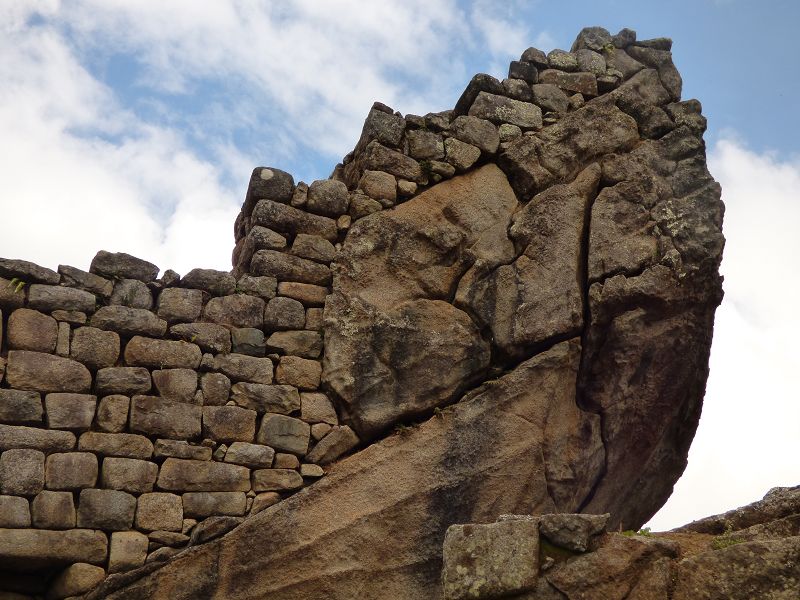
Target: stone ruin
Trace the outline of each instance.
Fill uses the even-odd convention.
[[[607,513],[609,529],[637,529],[663,505],[684,468],[704,397],[715,307],[721,302],[722,205],[719,187],[707,171],[700,102],[681,99],[681,81],[666,38],[638,41],[633,31],[582,30],[569,52],[527,49],[502,81],[481,73],[471,80],[452,111],[404,116],[377,102],[354,149],[327,179],[306,185],[277,168],[255,168],[237,220],[231,273],[197,268],[183,277],[125,253],[98,252],[88,272],[62,265],[57,272],[22,260],[0,259],[0,378],[0,588],[16,598],[201,598],[440,598],[443,541],[451,524],[493,523],[500,514]]]

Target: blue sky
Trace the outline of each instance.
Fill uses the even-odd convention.
[[[253,166],[277,166],[308,182],[328,176],[336,162],[353,147],[370,104],[378,99],[407,114],[450,109],[471,76],[480,71],[500,77],[527,46],[568,49],[578,31],[586,25],[635,29],[641,38],[672,36],[675,62],[684,77],[684,97],[701,99],[708,122],[709,167],[723,186],[726,205],[725,301],[718,314],[706,405],[687,473],[652,526],[667,527],[756,499],[770,486],[800,483],[800,407],[797,394],[800,360],[794,346],[800,332],[793,305],[798,294],[800,150],[798,146],[800,71],[795,45],[800,4],[792,0],[596,1],[571,3],[473,0],[336,1],[176,0],[3,0],[0,4],[0,206],[6,226],[0,238],[0,256],[29,259],[54,268],[60,263],[86,268],[97,249],[127,251],[184,273],[193,267],[229,268],[233,224]]]

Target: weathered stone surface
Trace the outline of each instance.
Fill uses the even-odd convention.
[[[253,212],[252,219],[253,225],[266,227],[276,231],[293,235],[300,233],[312,235],[318,235],[330,241],[336,241],[338,233],[335,220],[327,217],[311,214],[289,206],[268,200],[261,200],[256,206]]]
[[[195,289],[167,288],[160,293],[158,301],[157,312],[158,317],[170,323],[178,322],[193,321],[200,316],[203,305],[202,291]]]
[[[309,423],[327,423],[331,425],[338,425],[338,419],[336,411],[331,401],[325,393],[311,393],[307,392],[300,395],[301,407],[301,416],[303,420]],[[272,410],[268,412],[280,412]]]
[[[4,389],[0,389],[0,422],[21,425],[37,425],[42,423],[43,419],[43,410],[40,392]]]
[[[548,64],[547,55],[542,51],[534,47],[530,47],[523,52],[520,59],[521,62],[529,62],[539,69],[544,69],[548,68]]]
[[[238,354],[221,354],[214,357],[213,364],[214,368],[222,372],[232,380],[237,382],[241,381],[255,383],[268,384],[272,383],[273,369],[272,361],[268,358],[261,358]]]
[[[33,449],[10,449],[3,452],[0,456],[0,493],[9,495],[24,496],[33,496],[43,491],[45,476],[45,456],[43,452]]]
[[[72,493],[67,491],[55,491],[43,490],[31,502],[32,523],[34,527],[41,529],[55,530],[70,529],[74,528],[76,524],[76,513]]]
[[[200,519],[214,515],[227,516],[245,516],[247,500],[245,492],[189,492],[182,495],[184,515]]]
[[[265,308],[264,319],[264,327],[269,330],[302,329],[305,324],[305,309],[301,302],[295,299],[280,297],[270,299]]]
[[[577,56],[571,52],[566,52],[560,49],[554,49],[548,53],[547,58],[548,64],[551,69],[556,69],[560,71],[572,72],[578,70]]]
[[[481,150],[475,146],[470,145],[453,138],[448,138],[445,140],[446,160],[459,171],[465,171],[475,164],[480,157]]]
[[[579,71],[592,73],[596,76],[605,76],[607,67],[606,62],[603,56],[599,53],[589,49],[582,49],[577,51],[578,69]]]
[[[26,299],[26,291],[24,286],[18,289],[19,284],[3,277],[0,277],[0,308],[10,311],[23,307]]]
[[[152,372],[152,377],[154,385],[160,396],[166,399],[181,402],[192,403],[198,386],[198,375],[194,370],[182,368],[183,369],[176,369],[156,370]]]
[[[82,489],[78,503],[77,526],[81,528],[100,529],[110,531],[123,531],[131,528],[133,524],[135,511],[137,502],[135,497],[123,491],[100,489]]]
[[[459,600],[501,597],[532,590],[537,582],[539,565],[539,539],[536,521],[515,520],[481,525],[453,525],[448,529],[444,539],[442,584],[444,600]]]
[[[552,84],[567,92],[576,93],[580,93],[585,96],[593,97],[598,95],[597,80],[595,74],[582,72],[578,73],[566,73],[560,70],[551,69],[545,71],[540,74],[539,81],[545,84]]]
[[[92,452],[106,456],[148,459],[153,455],[153,444],[145,436],[128,433],[103,433],[90,431],[82,434],[78,442],[78,448],[82,451]]]
[[[409,156],[417,160],[437,160],[444,157],[444,150],[443,139],[440,134],[422,129],[409,131],[406,136],[409,144]]]
[[[200,435],[201,427],[202,407],[151,396],[134,396],[131,403],[130,418],[130,430],[135,433],[141,433],[145,435],[158,436],[175,439],[190,439]]]
[[[296,387],[288,385],[270,385],[250,383],[237,383],[231,387],[231,400],[239,406],[262,413],[266,412],[282,414],[289,414],[300,409],[300,396]]]
[[[363,438],[372,438],[398,419],[418,415],[450,401],[481,374],[489,363],[489,347],[468,315],[445,302],[473,263],[490,267],[513,259],[515,251],[507,232],[513,214],[519,205],[501,170],[489,164],[472,173],[435,186],[414,199],[377,217],[355,224],[342,249],[332,295],[328,298],[325,314],[326,324],[325,381],[342,401],[357,433]],[[421,347],[428,348],[424,356],[415,350]]]
[[[23,260],[0,258],[0,276],[9,279],[18,278],[26,282],[30,283],[34,282],[55,285],[59,283],[59,275],[50,269],[43,267],[31,262]]]
[[[161,492],[145,493],[138,500],[135,519],[137,529],[148,531],[181,531],[183,522],[183,504],[180,496],[174,494]]]
[[[230,445],[225,456],[225,462],[242,465],[254,469],[263,469],[272,467],[275,454],[274,450],[268,446],[243,442],[235,442]]]
[[[305,358],[318,358],[322,352],[323,342],[322,337],[318,332],[303,330],[301,331],[281,331],[271,334],[266,341],[267,350],[282,354],[298,356]]]
[[[385,146],[376,141],[372,141],[368,144],[362,157],[363,170],[384,171],[398,178],[423,184],[427,181],[427,177],[418,162],[409,156]]]
[[[523,81],[529,84],[535,84],[538,79],[538,72],[536,67],[531,63],[520,61],[512,61],[509,66],[508,77],[511,79],[515,79]]]
[[[272,277],[254,277],[250,275],[244,275],[237,281],[237,288],[240,292],[259,297],[265,300],[269,300],[275,296],[277,284],[277,280]]]
[[[192,531],[189,544],[192,546],[205,543],[216,538],[223,536],[235,528],[243,522],[243,517],[219,516],[214,516],[206,519],[197,525]]]
[[[273,167],[258,167],[253,170],[248,187],[247,194],[243,207],[243,214],[249,215],[258,200],[266,198],[281,202],[287,202],[291,199],[294,188],[294,180],[291,174]]]
[[[611,515],[546,514],[539,518],[539,532],[552,543],[562,548],[575,552],[585,552],[588,547],[590,538],[603,532]]]
[[[45,398],[45,404],[48,427],[52,429],[67,429],[75,431],[88,430],[91,426],[94,419],[97,403],[97,397],[89,394],[57,393],[50,393]]]
[[[122,532],[113,532],[110,538],[108,572],[110,574],[127,571],[140,567],[144,564],[148,548],[148,537],[140,532],[134,531],[126,531]]]
[[[318,307],[324,306],[325,301],[329,292],[328,287],[296,282],[281,282],[278,286],[278,293],[282,296],[294,299],[300,302],[305,306]]]
[[[566,113],[569,107],[569,100],[567,96],[558,86],[548,83],[541,83],[532,86],[533,102],[546,111],[551,111],[561,113]]]
[[[115,366],[120,353],[120,337],[115,331],[105,331],[92,327],[79,327],[74,330],[70,347],[70,357],[74,360],[78,361],[92,369],[98,369]]]
[[[314,448],[305,459],[310,463],[329,464],[358,445],[360,440],[350,427],[346,426],[335,426]]]
[[[158,458],[163,457],[168,457],[197,460],[211,460],[212,454],[212,448],[204,446],[190,445],[186,440],[168,440],[160,439],[156,441],[154,448],[154,456]]]
[[[25,528],[31,526],[31,518],[29,505],[26,498],[15,496],[0,495],[0,528]]]
[[[211,269],[193,269],[181,279],[181,287],[206,291],[213,296],[224,296],[233,294],[236,286],[236,279],[228,272]]]
[[[97,586],[105,577],[105,570],[101,567],[84,563],[77,563],[71,565],[62,571],[50,584],[47,594],[47,600],[59,600],[71,597],[76,597],[87,592]]]
[[[97,481],[98,471],[98,462],[96,456],[88,452],[71,452],[67,453],[55,453],[48,456],[46,461],[45,482],[47,489],[54,490],[76,490],[93,487]]]
[[[300,420],[289,416],[274,414],[266,414],[263,418],[258,433],[257,442],[271,447],[279,451],[283,451],[302,456],[307,453],[310,436],[310,425]]]
[[[318,180],[311,183],[308,190],[306,209],[313,213],[331,217],[335,217],[339,215],[347,212],[348,202],[348,191],[346,185],[340,181],[332,180]]]
[[[203,411],[203,437],[212,439],[221,442],[228,442],[239,441],[248,442],[252,441],[255,435],[256,417],[256,411],[242,408],[238,406],[204,406]]]
[[[111,367],[101,369],[97,372],[96,383],[96,390],[99,395],[121,394],[130,396],[131,395],[145,393],[151,389],[151,378],[150,373],[147,369],[140,367]]]
[[[0,556],[3,560],[3,567],[10,569],[20,568],[29,570],[38,568],[64,566],[82,561],[93,564],[102,564],[106,561],[108,541],[103,532],[80,529],[75,529],[68,531],[55,531],[32,529],[0,529]]]
[[[0,424],[0,450],[17,449],[37,449],[46,452],[68,451],[75,447],[76,439],[73,433],[65,431],[53,431],[31,427]]]
[[[682,79],[680,74],[672,62],[672,55],[670,51],[644,47],[637,45],[628,47],[625,51],[631,58],[647,66],[657,69],[661,81],[673,101],[680,100],[682,88]]]
[[[58,325],[55,319],[38,311],[25,308],[20,308],[11,313],[8,319],[7,328],[7,340],[9,349],[24,350],[47,353],[51,353],[55,350],[58,333]]]
[[[28,296],[28,305],[32,308],[44,312],[50,312],[57,309],[89,313],[94,312],[96,300],[94,295],[83,290],[59,286],[53,286],[38,284],[30,285]]]
[[[109,298],[113,291],[113,283],[109,280],[92,273],[86,272],[71,266],[63,265],[58,265],[58,272],[61,276],[61,284],[70,287],[77,287],[105,298]]]
[[[154,463],[148,461],[128,458],[106,457],[103,461],[101,472],[101,484],[103,488],[118,490],[139,494],[152,491],[158,474],[158,466]]]
[[[97,407],[96,423],[98,428],[101,432],[112,433],[119,433],[124,431],[127,424],[130,400],[127,396],[117,395],[110,395],[101,399]]]
[[[115,331],[122,335],[128,336],[141,335],[159,337],[165,334],[168,323],[147,310],[116,305],[100,307],[90,320],[91,326],[106,330]]]
[[[639,140],[638,129],[635,121],[610,103],[596,102],[568,114],[557,123],[531,136],[524,136],[511,142],[505,153],[500,157],[498,164],[505,171],[514,190],[520,198],[526,200],[553,184],[571,180],[589,164],[605,154],[628,152]]]
[[[503,94],[503,88],[501,82],[489,75],[485,74],[478,74],[473,77],[456,103],[453,113],[455,117],[462,115],[466,115],[478,96],[482,92],[487,92],[493,94]]]
[[[316,423],[311,426],[311,435],[313,440],[318,441],[325,437],[325,435],[331,431],[332,427],[331,425],[324,423]]]
[[[230,331],[224,326],[212,323],[188,323],[171,326],[170,330],[170,334],[175,337],[184,341],[196,344],[204,351],[218,353],[227,353],[231,351],[231,338]]]
[[[115,305],[120,305],[140,309],[150,310],[153,306],[153,297],[151,292],[147,285],[143,282],[135,279],[122,279],[114,282],[114,289],[108,304]]]
[[[561,510],[574,510],[588,493],[604,462],[596,417],[582,414],[575,403],[574,392],[578,361],[578,346],[562,344],[525,362],[503,378],[480,389],[443,414],[402,435],[393,436],[338,464],[319,482],[249,520],[227,536],[195,550],[193,555],[178,557],[155,573],[147,575],[108,599],[120,600],[148,594],[156,599],[169,594],[178,579],[187,598],[194,594],[222,598],[238,594],[244,584],[267,596],[281,594],[304,600],[322,596],[342,600],[357,597],[440,598],[441,544],[446,528],[455,523],[493,521],[497,514],[541,512],[556,505]],[[346,556],[355,543],[371,548],[354,563]],[[261,551],[242,562],[241,549],[257,544]],[[236,573],[234,578],[218,576],[223,573]]]
[[[200,388],[203,395],[203,405],[214,405],[218,406],[226,404],[228,401],[231,389],[231,383],[229,378],[220,373],[203,373],[200,377]]]
[[[329,263],[334,259],[336,251],[331,242],[319,236],[312,236],[305,234],[298,234],[293,241],[291,251],[293,255],[324,263]]]
[[[302,477],[316,479],[320,477],[324,476],[325,472],[321,466],[313,464],[303,464],[300,468],[300,472]]]
[[[259,357],[264,357],[266,350],[264,333],[261,329],[249,328],[236,328],[231,331],[232,351],[236,353]]]
[[[272,467],[278,469],[292,469],[296,470],[300,468],[301,463],[297,456],[286,453],[276,453]]]
[[[572,45],[571,52],[575,52],[585,48],[593,51],[600,52],[606,50],[609,44],[612,44],[612,36],[607,30],[601,27],[594,26],[583,28],[579,33]],[[628,30],[622,30],[627,32]],[[635,41],[635,31],[634,34]]]
[[[497,127],[489,121],[472,116],[459,116],[454,119],[449,128],[448,133],[456,139],[479,148],[483,152],[490,154],[494,154],[497,150],[500,142]]]
[[[485,92],[481,92],[469,110],[469,115],[488,120],[496,124],[509,123],[528,129],[537,129],[542,127],[542,116],[541,109],[533,104],[516,100],[499,95],[489,94]]]
[[[358,183],[358,189],[373,199],[380,201],[385,201],[390,205],[394,205],[397,199],[397,183],[396,179],[392,174],[381,171],[377,171],[365,170]]]
[[[303,485],[303,480],[301,475],[297,471],[288,469],[268,469],[254,471],[253,476],[253,489],[257,492],[265,492],[276,491],[280,492],[291,491],[301,488]]]
[[[69,359],[37,352],[13,350],[8,352],[8,361],[6,369],[6,380],[11,387],[23,390],[32,390],[42,392],[75,392],[79,393],[88,392],[91,386],[91,375],[84,365]]]
[[[63,357],[68,357],[70,353],[70,340],[71,328],[69,323],[65,322],[58,322],[58,334],[55,351],[56,354]],[[77,314],[83,314],[82,312]]]
[[[213,298],[206,304],[203,313],[204,318],[215,323],[232,327],[253,327],[260,328],[263,323],[264,301],[260,298],[242,294],[231,295]]]
[[[90,268],[90,272],[112,279],[123,278],[139,280],[146,283],[155,280],[159,271],[158,266],[125,253],[113,253],[105,251],[99,251],[93,259]]]
[[[250,516],[254,515],[271,506],[281,501],[281,496],[276,492],[265,492],[257,494],[253,501],[250,511]]]
[[[330,284],[331,278],[331,273],[328,267],[318,263],[272,250],[260,250],[254,254],[251,264],[251,269],[254,274],[273,276],[282,281],[294,281],[324,286]]]
[[[182,492],[193,491],[250,491],[249,469],[236,465],[211,461],[184,460],[172,458],[168,458],[163,464],[160,471],[158,481],[158,487],[165,490]]]
[[[136,336],[129,341],[125,348],[124,356],[126,364],[132,366],[167,369],[183,368],[195,369],[199,366],[202,356],[202,352],[196,344],[180,341],[160,340]]]

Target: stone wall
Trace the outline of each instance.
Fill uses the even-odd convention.
[[[185,548],[217,538],[269,506],[280,524],[301,500],[281,502],[326,474],[327,464],[434,415],[456,401],[497,393],[501,375],[516,383],[492,403],[530,402],[532,364],[556,354],[562,362],[570,389],[551,392],[543,405],[563,396],[558,415],[541,422],[538,408],[525,421],[536,431],[522,435],[537,466],[521,465],[537,482],[516,494],[517,504],[553,510],[611,512],[612,525],[642,522],[664,502],[683,467],[702,401],[714,308],[722,297],[717,271],[722,249],[720,189],[705,169],[700,103],[680,100],[681,82],[666,39],[638,41],[630,29],[613,36],[599,27],[582,30],[570,52],[527,49],[502,82],[483,73],[472,78],[453,110],[421,116],[403,115],[375,102],[357,144],[327,180],[296,184],[291,174],[267,166],[254,170],[236,223],[231,273],[196,268],[184,277],[128,255],[98,252],[88,273],[65,265],[54,271],[23,261],[0,259],[0,376],[0,589],[61,598],[84,592],[108,575],[134,569],[147,573]],[[641,361],[661,362],[679,339],[683,349],[669,364],[642,376]],[[441,458],[450,473],[471,480],[466,462]],[[433,537],[454,518],[443,504],[439,520],[423,532]],[[481,433],[482,452],[470,465],[490,460],[495,449]],[[423,493],[439,479],[432,470],[419,475]],[[370,478],[347,501],[375,494]],[[409,543],[409,553],[438,547],[427,540]],[[452,440],[445,451],[469,454],[467,444]],[[393,483],[385,501],[406,491]],[[294,597],[314,597],[314,583]]]

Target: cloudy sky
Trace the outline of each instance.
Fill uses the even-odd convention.
[[[29,259],[54,269],[60,263],[86,268],[97,249],[129,252],[185,274],[193,266],[229,269],[233,224],[253,166],[277,166],[308,182],[325,177],[354,144],[371,103],[377,99],[404,113],[422,114],[452,107],[471,74],[485,72],[503,78],[508,64],[529,46],[567,49],[582,26],[637,29],[640,39],[667,35],[675,39],[674,59],[684,78],[684,97],[701,98],[710,128],[706,135],[711,173],[721,182],[726,205],[725,300],[717,315],[706,403],[686,472],[668,503],[650,524],[660,530],[755,500],[772,486],[800,484],[800,355],[794,347],[800,331],[796,310],[800,252],[800,115],[796,107],[800,91],[796,33],[800,7],[796,0],[600,0],[563,3],[538,1],[376,0],[214,0],[0,0],[0,256]]]

